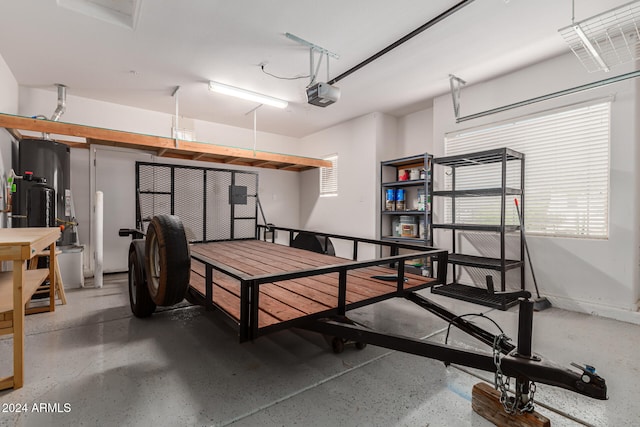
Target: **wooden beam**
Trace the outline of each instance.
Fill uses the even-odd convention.
[[[73,148],[78,148],[89,149],[90,145],[91,144],[80,142],[71,141],[56,139],[53,141],[60,143],[61,143]]]
[[[205,156],[207,154],[203,153],[198,153],[192,156],[192,160],[198,160]]]
[[[0,114],[0,127],[11,128],[62,135],[81,137],[98,140],[117,142],[139,146],[159,148],[170,148],[173,144],[173,139],[101,128],[80,125],[61,122],[57,122],[3,114]]]
[[[300,167],[298,165],[292,164],[293,165],[288,165],[280,167],[278,167],[279,170],[292,171],[299,171]]]
[[[262,168],[271,169],[277,170],[278,168],[275,164],[269,163],[259,166],[255,166],[253,163],[249,165],[251,166],[258,167]]]
[[[551,427],[550,420],[535,411],[528,413],[511,415],[506,412],[500,400],[500,393],[488,384],[483,382],[473,386],[472,391],[472,407],[474,411],[486,419],[499,426],[512,427]]]
[[[164,158],[172,158],[184,160],[193,160],[192,155],[188,153],[182,153],[172,150],[165,153]],[[204,157],[199,160],[214,163],[225,163],[224,160],[225,159],[208,157]]]
[[[181,153],[191,159],[194,155],[211,155],[226,158],[235,158],[244,160],[250,166],[252,161],[259,160],[296,165],[300,167],[331,167],[331,162],[325,160],[259,151],[191,141],[180,141],[180,147],[175,148],[175,140],[171,138],[107,129],[53,121],[28,118],[0,113],[0,126],[8,129],[25,130],[86,138],[88,143],[156,151],[170,149],[172,153]],[[224,162],[223,158],[218,160]]]
[[[264,167],[269,164],[274,163],[270,161],[258,161],[253,163],[252,162],[252,166],[257,167]]]
[[[157,155],[161,157],[169,150],[166,148],[162,148],[164,149],[160,149],[157,154]]]
[[[242,158],[248,160],[266,160],[276,162],[297,164],[314,167],[331,167],[332,165],[330,161],[305,157],[301,157],[275,153],[256,151],[234,147],[223,146],[187,141],[182,141],[182,149],[189,151],[198,151],[210,154],[217,154],[232,157]]]
[[[61,143],[74,148],[83,148],[88,149],[90,145],[85,142],[71,141],[57,139],[53,139],[54,142]],[[13,138],[17,140],[28,139],[41,139],[33,136],[26,136],[22,134],[16,129],[6,128],[6,130],[10,133]]]
[[[230,157],[225,160],[225,163],[230,164],[245,164],[247,160],[248,159],[243,159],[239,157]]]

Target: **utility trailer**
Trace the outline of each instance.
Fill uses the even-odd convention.
[[[185,299],[216,312],[236,330],[240,342],[254,340],[265,334],[288,328],[299,328],[321,333],[328,337],[334,352],[342,352],[346,343],[354,343],[359,350],[370,344],[495,373],[499,404],[502,414],[532,414],[536,382],[555,386],[597,399],[607,399],[606,382],[592,367],[572,364],[573,369],[558,367],[532,350],[533,304],[529,291],[520,291],[519,324],[516,346],[505,334],[495,335],[417,293],[421,289],[446,282],[448,251],[391,242],[257,224],[257,180],[256,176],[256,214],[250,221],[255,227],[254,237],[232,235],[220,240],[191,243],[184,225],[177,216],[166,214],[146,217],[146,227],[135,230],[121,230],[121,235],[132,235],[129,253],[129,289],[131,308],[136,317],[150,317],[157,306],[171,306]],[[434,314],[488,346],[488,352],[483,352],[376,331],[352,321],[348,317],[349,310],[379,302],[391,298],[403,298]],[[409,272],[405,267],[407,260],[429,257],[436,277],[427,277]],[[233,176],[227,194],[232,212],[235,202],[248,203],[246,190],[236,191]],[[358,260],[364,246],[375,246],[382,255],[372,259]],[[351,258],[335,256],[334,243],[340,243],[341,248],[350,247]],[[288,245],[275,242],[276,233],[288,235]],[[474,409],[494,422],[502,423],[475,408],[476,391],[474,387]],[[508,390],[508,378],[516,378],[515,390]],[[478,394],[478,406],[486,406],[486,399]],[[238,219],[231,214],[231,228]],[[522,422],[518,425],[545,425]],[[138,197],[139,213],[143,205]],[[145,220],[139,216],[139,226]],[[202,235],[207,235],[206,224]]]

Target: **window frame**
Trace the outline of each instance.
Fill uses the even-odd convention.
[[[504,147],[525,153],[525,227],[528,234],[539,236],[605,240],[610,236],[610,209],[612,96],[576,104],[445,134],[444,150],[447,156]],[[451,220],[450,203],[445,203],[445,220]],[[563,200],[564,206],[554,203],[554,198]],[[450,189],[450,180],[445,175],[445,186]],[[572,172],[581,178],[572,179]],[[507,208],[514,203],[507,199]],[[456,213],[460,210],[456,199]],[[512,221],[518,222],[517,215]],[[540,167],[546,168],[540,173]],[[561,179],[566,176],[566,182]]]
[[[332,168],[321,167],[319,177],[319,197],[338,197],[338,174],[339,170],[338,165],[338,154],[333,154],[324,157],[323,160],[332,161]],[[327,175],[331,175],[328,178]]]

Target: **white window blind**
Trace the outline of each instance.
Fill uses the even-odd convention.
[[[332,162],[332,168],[326,168],[324,167],[320,168],[320,197],[331,196],[338,196],[338,155],[333,155],[325,158],[324,159]]]
[[[525,154],[525,228],[528,233],[540,235],[593,238],[608,238],[610,114],[611,103],[607,101],[521,119],[513,122],[497,124],[493,126],[445,135],[445,155],[454,155],[503,147],[507,147]],[[456,223],[499,223],[499,197],[493,198],[456,198]],[[456,169],[456,189],[496,187],[500,185],[500,166],[496,165],[492,167],[476,166]],[[507,168],[507,187],[520,188],[519,162],[513,162]],[[508,195],[506,224],[519,224],[514,203]],[[451,203],[445,206],[445,221],[451,221]],[[451,177],[445,174],[445,188],[451,189]]]

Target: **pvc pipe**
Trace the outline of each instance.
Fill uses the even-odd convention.
[[[103,284],[103,192],[99,191],[96,191],[95,198],[94,232],[95,240],[95,251],[94,255],[95,259],[94,276],[94,286],[97,288],[102,288]]]

